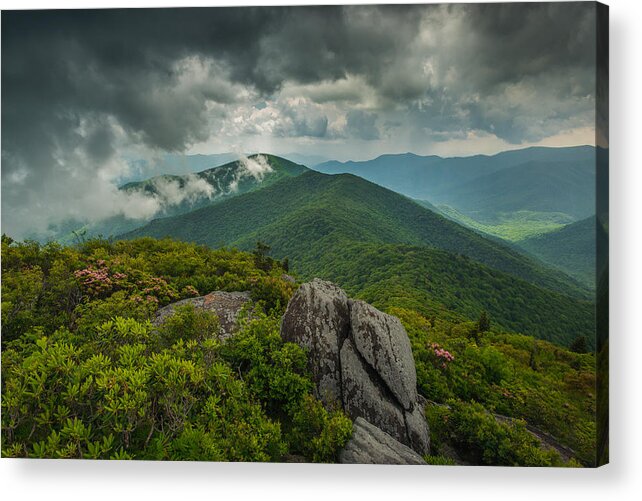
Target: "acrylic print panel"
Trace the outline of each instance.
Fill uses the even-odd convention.
[[[608,462],[608,9],[599,3],[370,5],[366,6],[7,11],[2,12],[2,457],[222,461],[372,463],[420,465],[595,466]]]

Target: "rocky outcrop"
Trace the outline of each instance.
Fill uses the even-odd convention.
[[[394,464],[425,465],[426,463],[419,454],[370,423],[360,417],[355,420],[353,427],[353,433],[351,438],[339,455],[339,462],[346,464]]]
[[[399,320],[378,310],[367,303],[350,300],[342,289],[331,283],[316,279],[299,287],[290,301],[282,322],[281,335],[286,341],[295,342],[308,350],[309,368],[316,386],[317,397],[328,407],[341,407],[356,423],[367,422],[369,427],[377,429],[395,443],[404,444],[421,455],[429,453],[429,434],[423,408],[416,390],[416,370],[408,336]],[[365,439],[361,430],[351,448],[352,458],[360,457],[355,450],[358,444],[373,443],[374,438]],[[363,450],[364,458],[371,453]]]
[[[186,299],[173,303],[158,310],[152,322],[156,326],[160,325],[170,316],[174,313],[175,308],[183,305],[190,304],[194,306],[194,308],[215,313],[218,317],[220,325],[219,338],[224,339],[229,337],[238,329],[238,315],[241,310],[250,300],[250,296],[249,292],[234,292],[216,291],[200,297]]]
[[[350,301],[352,338],[358,351],[366,361],[381,377],[405,410],[411,410],[417,400],[415,364],[407,334],[398,318],[381,312],[363,301]]]
[[[335,285],[324,281],[316,280],[310,283],[303,284],[296,292],[290,301],[282,322],[281,335],[285,341],[296,343],[310,352],[309,363],[316,387],[315,394],[327,407],[340,406],[342,401],[340,361],[339,348],[348,335],[350,324],[350,315],[348,307],[348,299],[344,291]]]

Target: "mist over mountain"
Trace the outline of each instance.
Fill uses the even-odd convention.
[[[218,165],[199,172],[180,175],[162,175],[141,181],[127,183],[119,188],[127,198],[137,198],[143,200],[149,209],[148,213],[135,218],[116,216],[90,223],[68,221],[56,228],[52,229],[53,238],[63,241],[71,241],[77,238],[80,233],[84,239],[93,236],[109,237],[124,233],[145,224],[153,217],[160,217],[181,214],[264,186],[268,186],[284,177],[295,176],[307,171],[306,167],[272,155],[251,155],[222,165]],[[200,164],[209,164],[212,160],[207,156],[187,156],[187,162],[193,167]]]
[[[168,153],[155,158],[143,159],[136,158],[129,161],[130,171],[124,182],[134,182],[143,180],[158,175],[186,175],[222,165],[239,159],[242,155],[237,153],[229,152],[230,153],[210,154],[188,154]]]

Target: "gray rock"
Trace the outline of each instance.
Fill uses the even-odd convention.
[[[281,326],[281,335],[284,340],[296,343],[309,351],[308,361],[316,388],[316,395],[327,408],[341,407],[351,419],[364,419],[396,441],[412,448],[421,454],[429,453],[429,430],[416,387],[416,370],[408,336],[401,322],[395,317],[388,315],[361,301],[349,300],[343,290],[331,283],[316,279],[301,286],[290,301]]]
[[[425,465],[426,463],[421,456],[411,449],[362,418],[357,418],[354,423],[352,437],[340,453],[339,462],[346,464],[387,464],[410,465]]]
[[[429,454],[430,450],[430,437],[423,406],[418,402],[411,411],[405,411],[405,418],[409,444],[413,449],[421,454]]]
[[[343,406],[347,415],[353,419],[360,417],[365,419],[403,443],[407,443],[408,439],[403,412],[394,400],[393,396],[387,394],[381,384],[377,384],[376,375],[371,376],[366,369],[351,340],[347,339],[344,343],[341,352],[341,362],[343,390]]]
[[[296,279],[292,276],[288,274],[282,274],[281,277],[281,279],[287,282],[292,283],[296,283]]]
[[[156,326],[158,326],[166,321],[174,312],[176,307],[188,304],[192,305],[197,309],[213,312],[218,316],[220,327],[219,337],[223,339],[230,337],[238,328],[238,315],[241,310],[250,300],[250,292],[236,292],[214,291],[204,296],[186,299],[173,303],[158,310],[152,322]]]
[[[328,407],[341,406],[342,399],[341,388],[341,373],[339,355],[339,347],[349,333],[350,316],[348,306],[348,299],[344,291],[332,283],[316,279],[311,282],[302,285],[295,293],[289,303],[282,322],[281,335],[285,341],[296,343],[308,350],[309,368],[316,386],[315,395]]]
[[[409,339],[405,330],[398,318],[384,313],[362,301],[350,301],[352,336],[356,347],[361,355],[379,375],[404,409],[411,410],[417,399],[416,380],[416,370]]]

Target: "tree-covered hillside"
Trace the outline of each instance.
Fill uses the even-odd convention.
[[[481,311],[487,311],[498,325],[508,330],[529,335],[567,347],[579,336],[587,337],[589,349],[595,348],[594,340],[595,324],[593,302],[581,301],[542,288],[478,263],[468,257],[430,248],[402,245],[387,245],[346,243],[341,252],[341,259],[336,259],[330,253],[320,256],[315,275],[338,283],[355,296],[383,309],[397,306],[414,310],[428,317],[433,315],[461,321],[477,318]]]
[[[517,242],[517,245],[546,263],[563,271],[594,290],[596,286],[596,248],[598,239],[604,240],[608,238],[601,226],[596,224],[596,217],[592,216],[585,219],[565,226],[560,229]]]
[[[159,219],[130,233],[125,237],[150,236],[161,238],[167,236],[217,247],[226,245],[250,249],[258,239],[268,243],[278,257],[289,257],[296,270],[306,276],[314,275],[319,257],[329,253],[341,260],[341,247],[350,242],[399,243],[428,246],[467,256],[474,260],[544,287],[581,297],[587,297],[586,291],[570,278],[550,271],[535,261],[506,246],[483,237],[419,205],[410,199],[357,177],[349,175],[328,176],[314,172],[308,172],[300,176],[281,181],[269,187],[176,217]]]
[[[604,152],[591,146],[547,148],[536,147],[504,152],[491,156],[482,155],[446,158],[431,156],[424,157],[411,154],[385,155],[372,160],[359,162],[327,162],[313,167],[321,172],[333,174],[351,173],[418,200],[423,205],[431,209],[435,208],[450,219],[481,232],[511,241],[516,241],[557,229],[595,213],[595,179],[596,165]]]
[[[586,160],[569,162],[548,162],[534,161],[499,170],[454,187],[431,199],[431,203],[450,205],[481,222],[495,222],[502,214],[510,214],[520,211],[542,212],[566,214],[575,220],[584,219],[595,212],[595,157],[591,160]]]

